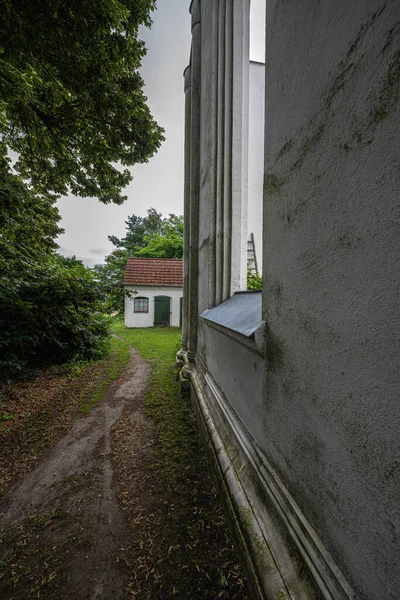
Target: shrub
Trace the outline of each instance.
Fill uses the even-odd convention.
[[[247,290],[256,291],[262,290],[262,277],[256,273],[254,273],[250,271],[248,271],[247,276]]]
[[[91,271],[74,258],[65,258],[54,253],[41,263],[31,263],[28,268],[21,268],[12,279],[0,278],[0,330],[2,334],[0,338],[0,374],[4,376],[17,373],[26,367],[43,362],[61,363],[71,360],[89,360],[99,358],[107,352],[109,341],[109,319],[103,315],[103,297]]]

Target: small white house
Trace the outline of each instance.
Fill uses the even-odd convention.
[[[124,288],[130,294],[125,297],[125,327],[138,328],[158,326],[181,326],[182,316],[183,282],[183,263],[182,259],[146,258],[136,258],[128,258],[126,266],[124,280]]]

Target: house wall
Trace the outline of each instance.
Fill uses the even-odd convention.
[[[169,296],[171,299],[171,326],[179,327],[180,323],[180,299],[183,295],[183,288],[171,287],[155,287],[133,286],[125,286],[125,289],[138,292],[137,296],[149,298],[149,313],[134,313],[134,298],[125,297],[125,327],[154,327],[154,298],[157,296]]]
[[[248,149],[249,153],[248,166],[248,221],[247,225],[248,239],[252,232],[255,240],[257,264],[261,274],[262,266],[262,208],[264,165],[264,125],[265,81],[265,64],[250,61],[249,80],[249,140]]]
[[[252,431],[263,421],[262,447],[319,536],[338,563],[360,598],[370,600],[399,598],[400,581],[399,406],[400,372],[399,264],[400,254],[400,131],[399,108],[400,80],[400,3],[396,0],[383,2],[312,1],[304,3],[267,0],[266,147],[264,213],[264,315],[268,328],[263,411],[245,424]]]

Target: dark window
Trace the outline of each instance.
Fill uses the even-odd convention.
[[[144,297],[136,297],[134,300],[134,312],[137,313],[148,313],[149,311],[149,299]]]

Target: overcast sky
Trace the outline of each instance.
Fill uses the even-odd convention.
[[[145,83],[145,92],[151,112],[157,121],[165,130],[166,139],[157,154],[147,164],[134,166],[132,170],[134,178],[126,190],[128,199],[122,206],[104,205],[94,199],[69,196],[60,200],[58,204],[65,233],[59,237],[60,251],[67,256],[75,255],[89,266],[102,262],[113,248],[107,236],[112,234],[122,238],[125,232],[125,220],[133,213],[144,216],[148,208],[153,207],[165,215],[172,213],[183,214],[183,173],[184,115],[183,72],[188,63],[190,50],[190,16],[188,11],[191,0],[157,0],[158,9],[153,15],[153,25],[150,30],[143,28],[141,36],[147,46],[147,55],[144,59],[141,72]],[[264,28],[265,0],[252,0],[251,27],[251,60],[264,61]]]

